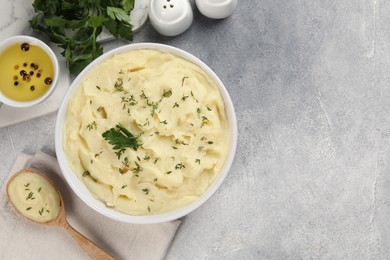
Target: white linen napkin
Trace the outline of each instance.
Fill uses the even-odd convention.
[[[93,210],[81,201],[72,191],[62,175],[56,159],[42,152],[39,152],[33,156],[23,154],[18,157],[9,175],[8,179],[17,171],[24,168],[37,170],[47,175],[58,187],[63,195],[68,222],[78,231],[93,241],[116,259],[163,259],[179,225],[179,220],[161,224],[143,225],[135,225],[118,222],[103,216]],[[9,202],[6,193],[6,182],[0,192],[0,259],[88,259],[88,256],[66,232],[60,227],[50,227],[34,223],[25,219],[17,213]]]

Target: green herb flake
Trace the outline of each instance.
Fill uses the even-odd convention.
[[[123,83],[123,79],[124,78],[120,77],[118,78],[117,79],[117,80],[114,85],[115,90],[114,93],[117,92],[124,92]]]
[[[165,90],[164,88],[163,93],[163,95],[162,96],[166,98],[170,97],[171,95],[172,97],[172,91],[170,90]]]
[[[27,188],[28,186],[29,188],[30,183],[26,183],[24,186]]]
[[[200,159],[196,159],[195,162],[196,164],[197,162],[200,166],[200,161],[201,163]]]
[[[204,125],[208,124],[209,121],[207,117],[206,116],[202,116],[202,118],[201,129]]]
[[[125,151],[125,149],[122,149],[114,153],[117,155],[118,160],[120,160],[121,156]]]
[[[134,106],[138,104],[138,101],[136,101],[134,95],[130,95],[130,97],[128,97],[122,96],[121,99],[121,103],[126,103],[123,105],[127,105]]]
[[[122,185],[121,189],[123,189],[128,186],[126,185]]]
[[[137,174],[142,171],[143,171],[143,169],[135,160],[134,164],[135,162],[136,167],[132,169],[132,172],[136,174]]]
[[[126,158],[125,156],[124,161],[122,161],[122,164],[127,167],[131,167],[129,165],[129,161],[127,156]]]
[[[183,163],[178,163],[175,167],[175,169],[181,169],[185,168],[185,165],[181,164]]]
[[[160,121],[160,123],[167,125],[167,120],[163,120],[165,121]]]
[[[204,147],[205,146],[199,146],[198,149],[198,151],[202,151]]]
[[[142,190],[147,196],[149,193],[149,189],[147,188],[142,189]]]
[[[82,177],[85,177],[90,175],[90,172],[88,171],[84,171],[82,175]]]
[[[92,122],[85,127],[90,131],[94,129],[96,130],[97,128],[97,123],[94,121]]]
[[[40,187],[39,187],[38,192],[39,194],[42,188]]]
[[[183,95],[181,99],[183,101],[185,101],[188,97],[189,99],[189,96],[185,96]]]
[[[142,90],[141,93],[140,98],[145,100],[149,99],[148,98],[144,92],[144,90]]]
[[[172,173],[172,171],[168,171],[164,173],[167,174],[168,174],[168,175]]]
[[[28,211],[32,209],[32,207],[28,207],[27,209],[26,207],[26,211]]]
[[[104,151],[100,151],[100,152],[95,154],[94,157],[96,158],[102,154],[103,152]]]
[[[188,145],[188,144],[181,140],[177,139],[175,141],[176,144],[184,145]]]
[[[173,106],[173,108],[178,107],[179,107],[179,105],[176,101]]]
[[[32,199],[33,196],[33,192],[29,192],[29,193],[26,198],[26,200]]]
[[[38,211],[41,216],[42,216],[43,211],[44,213],[44,208],[43,207]]]
[[[207,108],[208,111],[212,111],[212,110],[208,105]]]
[[[172,146],[173,149],[179,149],[175,146]]]
[[[151,212],[150,206],[147,207],[148,212]]]
[[[100,86],[96,86],[96,87],[100,92],[101,90]]]
[[[212,144],[214,143],[211,141],[206,142],[211,145]]]
[[[185,76],[185,77],[182,78],[182,82],[181,85],[183,88],[184,82],[185,80],[189,78]]]

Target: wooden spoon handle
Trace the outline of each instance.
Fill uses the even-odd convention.
[[[68,223],[67,222],[62,224],[64,228],[74,239],[87,254],[93,259],[114,259],[113,257],[104,251],[94,243],[76,230]]]

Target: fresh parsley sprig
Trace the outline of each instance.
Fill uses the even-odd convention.
[[[103,138],[110,144],[113,145],[113,149],[116,150],[122,150],[128,148],[133,148],[131,149],[137,150],[140,145],[138,138],[136,137],[131,133],[123,126],[119,123],[118,123],[115,128],[112,128],[108,130],[102,134]]]
[[[51,41],[55,43],[64,50],[62,54],[67,61],[71,73],[77,74],[92,61],[103,53],[103,49],[96,41],[97,37],[102,31],[103,27],[109,30],[112,35],[117,38],[123,38],[132,41],[132,28],[129,17],[131,11],[134,7],[134,0],[123,0],[119,1],[107,0],[83,0],[79,1],[73,0],[34,0],[33,4],[35,15],[30,21],[31,27],[44,33],[48,36]]]

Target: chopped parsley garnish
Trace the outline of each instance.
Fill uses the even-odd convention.
[[[96,130],[97,128],[97,123],[94,121],[92,122],[85,127],[90,131],[94,129]]]
[[[200,164],[201,160],[200,162],[200,159],[196,159],[195,162],[196,163]]]
[[[142,189],[142,190],[147,196],[149,193],[149,189],[147,188]]]
[[[132,169],[132,172],[136,174],[144,170],[143,169],[135,160],[136,167]]]
[[[131,167],[129,165],[129,161],[127,156],[126,158],[125,156],[124,161],[122,161],[122,164],[127,167]]]
[[[180,163],[176,165],[175,168],[176,169],[181,169],[186,168],[184,167],[186,166],[181,163]]]
[[[182,141],[178,139],[176,139],[175,142],[176,144],[187,145],[189,145],[183,141]]]
[[[82,177],[85,177],[91,174],[90,173],[89,171],[84,171],[82,175]]]
[[[206,116],[202,116],[202,122],[201,127],[202,127],[207,124],[208,124],[209,121],[207,117]]]
[[[32,201],[33,196],[33,192],[29,192],[28,196],[26,197],[26,201],[27,200],[31,199]]]
[[[117,155],[118,160],[120,160],[121,156],[125,151],[125,149],[122,149],[114,153]]]
[[[163,94],[162,96],[166,98],[170,97],[172,95],[172,91],[170,90],[165,90],[164,89]]]
[[[142,91],[140,97],[142,99],[148,99],[148,98],[145,94],[143,90]]]
[[[184,82],[185,80],[189,78],[185,76],[185,77],[182,78],[182,82],[181,85],[183,88]]]
[[[125,103],[131,106],[134,106],[138,104],[138,101],[136,101],[134,95],[130,95],[130,97],[126,97],[122,96],[121,99],[121,103]]]
[[[114,93],[117,92],[122,92],[124,91],[123,84],[123,78],[119,77],[115,83],[114,86],[115,90]]]

